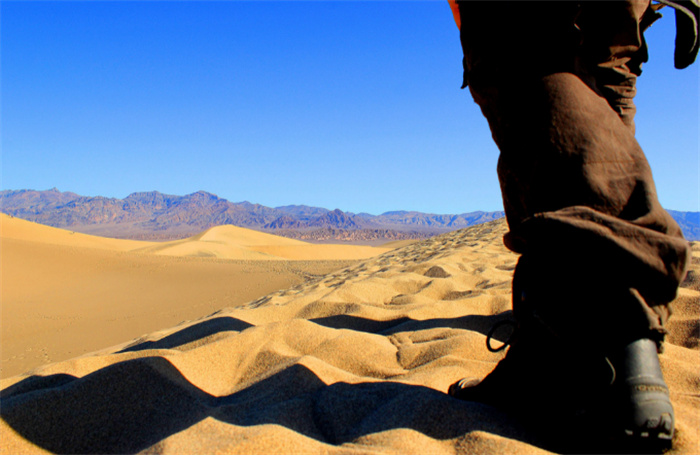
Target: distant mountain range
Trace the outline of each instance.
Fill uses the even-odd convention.
[[[380,243],[384,241],[423,238],[504,217],[503,211],[487,212],[479,211],[455,215],[445,214],[431,214],[412,211],[394,211],[376,215],[346,212],[302,205],[294,205],[272,208],[248,202],[232,203],[213,194],[202,191],[184,196],[167,195],[156,191],[133,193],[124,199],[82,196],[71,192],[61,192],[54,188],[46,191],[24,190],[6,190],[0,192],[0,211],[9,215],[47,225],[85,233],[109,237],[151,240],[168,240],[188,237],[214,226],[229,224],[309,241],[344,241],[356,243]],[[700,213],[668,211],[681,226],[688,240],[700,240]]]
[[[669,210],[667,210],[671,216],[679,225],[682,230],[685,237],[690,241],[700,241],[700,212],[684,212]]]
[[[7,190],[0,192],[0,211],[13,216],[42,224],[100,236],[149,240],[165,240],[188,237],[214,226],[228,224],[269,232],[289,237],[313,241],[327,241],[336,240],[367,243],[427,237],[504,217],[504,212],[475,212],[456,215],[440,215],[404,211],[388,212],[377,216],[364,213],[359,214],[302,205],[295,205],[272,208],[248,202],[232,203],[213,194],[202,191],[184,196],[167,195],[156,191],[134,193],[123,199],[83,196],[70,192],[61,192],[54,188],[46,191],[24,190]]]

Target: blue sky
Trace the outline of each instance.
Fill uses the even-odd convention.
[[[498,154],[485,121],[466,90],[461,90],[461,52],[457,30],[445,0],[422,1],[306,1],[131,2],[1,1],[2,189],[48,189],[52,187],[91,196],[125,197],[132,192],[153,190],[181,195],[204,189],[236,203],[244,200],[269,206],[302,204],[377,214],[398,209],[442,213],[503,209],[495,169]],[[697,211],[700,204],[700,157],[698,141],[698,64],[680,72],[673,67],[674,14],[668,10],[647,34],[651,57],[638,84],[637,136],[651,164],[662,204],[668,209]]]

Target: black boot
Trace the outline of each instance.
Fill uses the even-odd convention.
[[[606,368],[590,356],[577,357],[575,351],[522,340],[513,346],[492,372],[483,379],[465,378],[451,385],[447,394],[462,400],[482,403],[496,407],[520,419],[541,442],[542,447],[561,453],[661,453],[671,447],[674,433],[674,413],[660,367],[655,342],[647,338],[632,342],[610,359],[604,358]]]
[[[551,442],[555,445],[565,444],[557,451],[611,452],[658,452],[670,447],[674,424],[673,410],[660,368],[655,342],[645,338],[627,344],[624,348],[605,352],[593,332],[586,337],[577,332],[565,331],[560,320],[555,321],[556,330],[546,322],[550,320],[547,306],[539,307],[546,298],[547,286],[527,293],[523,284],[533,282],[531,269],[521,258],[513,282],[513,311],[516,321],[516,329],[506,357],[483,379],[465,378],[450,386],[448,394],[458,399],[483,403],[500,408],[543,430],[543,434],[556,436]],[[566,290],[554,289],[554,295],[566,295]],[[541,308],[546,316],[540,316]]]
[[[618,374],[610,390],[610,397],[614,428],[618,432],[614,437],[624,445],[630,446],[630,450],[635,452],[654,451],[670,447],[674,432],[674,412],[660,366],[655,342],[649,339],[640,339],[629,344],[610,358]]]
[[[581,341],[574,342],[548,324],[539,313],[538,302],[543,294],[549,294],[557,282],[547,281],[539,288],[544,288],[545,292],[540,291],[533,283],[542,283],[542,278],[532,260],[522,255],[516,266],[512,286],[513,325],[515,329],[501,349],[509,347],[506,357],[500,361],[492,372],[481,380],[474,378],[465,378],[450,386],[448,394],[459,399],[484,403],[515,413],[530,414],[535,411],[558,414],[563,412],[578,413],[578,409],[587,403],[591,394],[595,394],[611,383],[614,376],[604,355],[592,354]],[[492,351],[491,340],[495,326],[487,337],[487,348]]]
[[[510,413],[537,427],[550,430],[553,424],[559,427],[570,427],[591,405],[602,401],[615,375],[611,365],[604,356],[596,356],[566,344],[558,337],[550,333],[547,328],[534,326],[532,322],[526,325],[520,324],[506,355],[487,376],[480,380],[476,378],[465,378],[451,385],[448,391],[450,396],[466,401],[472,401],[490,405]]]

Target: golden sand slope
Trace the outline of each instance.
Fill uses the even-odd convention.
[[[395,247],[375,247],[352,245],[312,244],[230,225],[216,226],[187,239],[165,242],[151,242],[104,238],[46,226],[13,217],[0,213],[0,234],[3,240],[9,239],[80,248],[88,248],[115,251],[129,251],[137,253],[179,257],[210,257],[222,259],[240,260],[343,260],[364,259],[375,256],[390,250]]]
[[[387,249],[345,246],[321,245],[317,250],[314,245],[231,226],[217,227],[191,239],[166,244],[101,238],[40,225],[1,214],[0,219],[2,266],[1,314],[2,320],[0,377],[6,377],[23,372],[40,365],[67,359],[128,340],[134,337],[206,315],[224,306],[241,304],[273,291],[301,283],[307,279],[347,265],[353,260],[379,254]],[[266,249],[264,254],[252,248]]]
[[[134,251],[159,255],[185,257],[212,257],[230,259],[263,260],[312,260],[365,259],[390,250],[392,248],[349,245],[314,244],[272,235],[229,225],[212,228],[196,236],[182,240],[162,243],[145,247]]]
[[[213,257],[232,259],[248,259],[263,260],[280,259],[273,254],[260,253],[256,248],[262,246],[269,246],[273,248],[279,246],[309,245],[307,243],[229,225],[215,227],[195,236],[183,240],[166,242],[144,248],[136,251],[168,256],[180,256]]]
[[[287,290],[276,292],[237,308],[227,308],[209,316],[90,355],[40,368],[29,374],[0,381],[2,404],[1,440],[3,453],[51,451],[74,453],[328,453],[332,454],[437,453],[453,454],[546,453],[536,438],[510,417],[488,406],[451,399],[444,392],[450,383],[464,376],[484,376],[502,356],[484,348],[485,334],[509,307],[511,274],[517,258],[501,246],[504,222],[494,222],[410,245]],[[700,436],[697,321],[700,316],[697,281],[699,262],[695,257],[693,273],[676,305],[676,321],[662,363],[676,408],[678,435],[676,453],[697,453]]]
[[[7,239],[42,243],[46,244],[116,251],[127,251],[157,244],[154,242],[149,242],[115,239],[101,237],[79,233],[62,229],[54,228],[0,213],[0,235],[3,241]]]

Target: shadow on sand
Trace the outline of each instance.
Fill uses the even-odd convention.
[[[226,316],[222,317],[211,318],[178,331],[157,341],[138,341],[120,351],[120,353],[141,351],[152,349],[175,349],[182,346],[222,332],[232,331],[239,332],[253,326],[253,325],[242,320]]]
[[[303,364],[294,364],[279,372],[227,396],[214,396],[194,385],[168,360],[160,356],[151,356],[115,363],[80,378],[66,374],[30,377],[2,391],[1,418],[22,437],[43,449],[58,453],[134,453],[145,449],[208,418],[241,427],[269,424],[279,425],[320,442],[334,446],[353,441],[363,436],[399,428],[410,429],[438,440],[454,439],[472,432],[487,433],[545,448],[548,443],[499,410],[479,403],[459,401],[431,388],[389,381],[327,384]],[[378,323],[351,316],[335,316],[314,321],[324,326],[383,332],[424,329],[441,326],[464,327],[482,332],[499,318],[475,316],[448,320],[414,321],[406,318]],[[141,343],[125,350],[132,351],[154,348],[173,348],[219,332],[245,329],[248,323],[225,317],[208,320],[158,341]],[[581,452],[581,446],[571,447],[559,447],[560,452]]]
[[[356,384],[338,383],[326,385],[313,371],[298,363],[247,388],[227,396],[215,397],[193,385],[167,360],[161,357],[148,357],[116,363],[81,378],[60,374],[42,378],[30,377],[5,391],[2,404],[2,419],[25,439],[46,450],[58,453],[136,453],[209,417],[237,426],[276,424],[323,443],[338,445],[365,435],[398,428],[412,429],[435,439],[451,439],[476,430],[529,442],[525,432],[494,409],[475,403],[460,402],[430,388],[393,382],[377,382]]]

